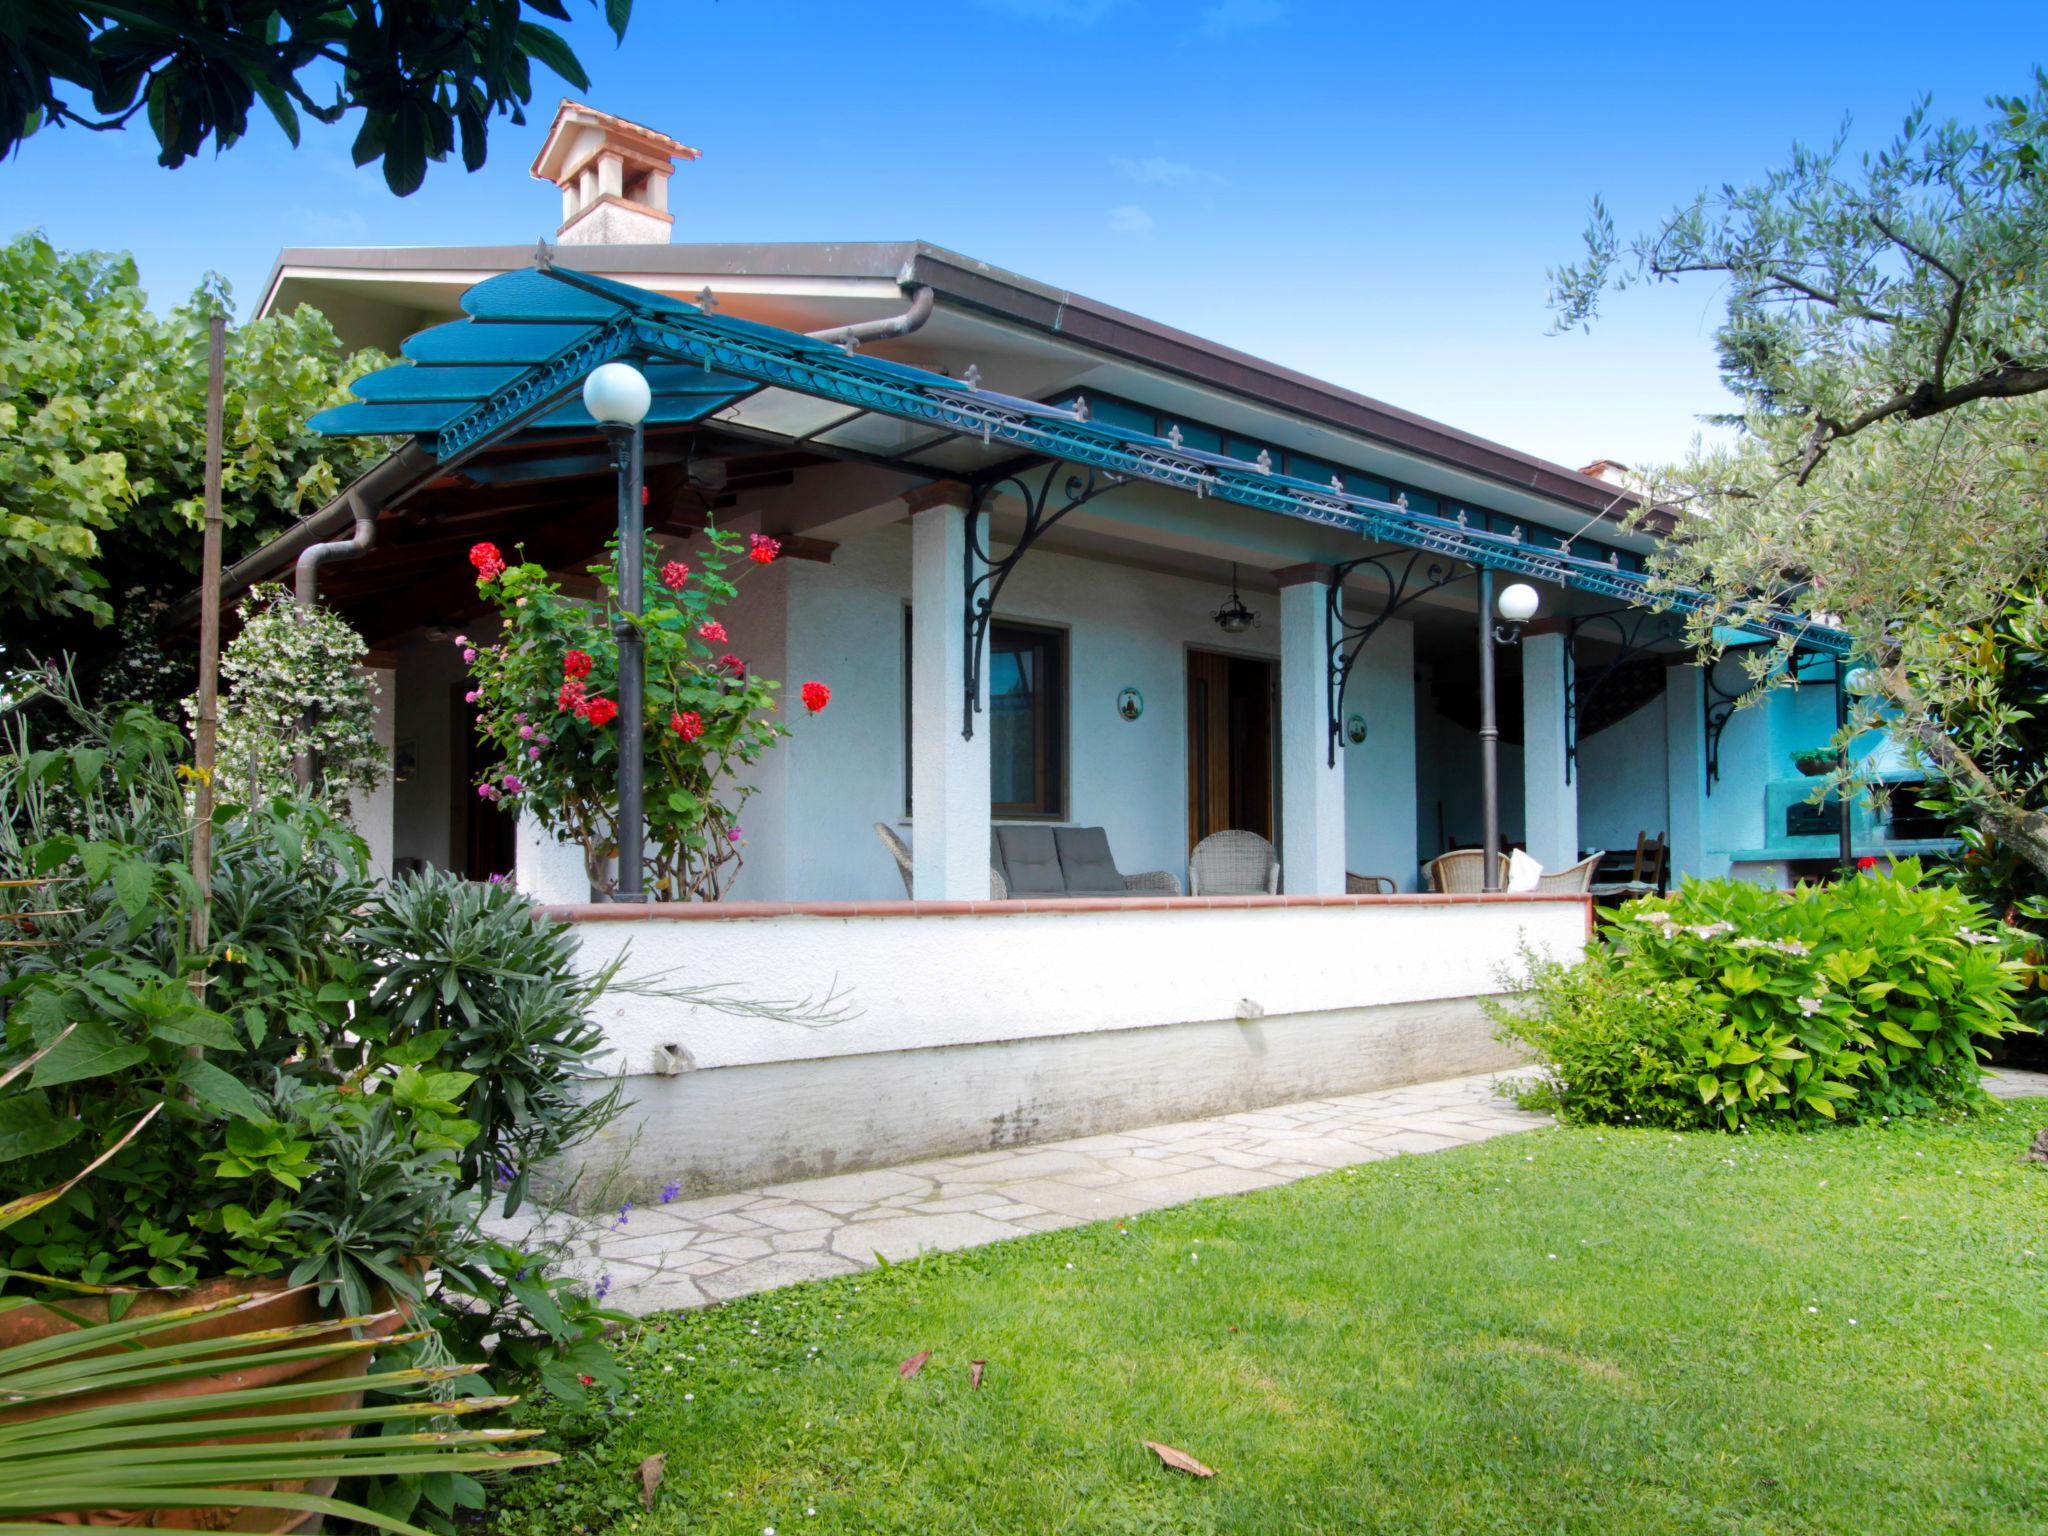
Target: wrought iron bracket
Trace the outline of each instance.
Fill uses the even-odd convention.
[[[1056,460],[1044,465],[1035,488],[1028,479],[1039,470],[1035,464],[1003,470],[973,482],[965,521],[963,638],[966,676],[962,737],[973,739],[975,715],[980,712],[980,694],[989,628],[1001,590],[1026,553],[1044,533],[1072,512],[1127,481],[1127,476],[1094,466],[1077,466]],[[992,501],[1008,487],[1024,505],[1024,522],[1013,545],[1000,561],[994,558],[989,547],[989,511]]]
[[[1359,653],[1376,632],[1400,610],[1426,594],[1475,576],[1480,566],[1463,564],[1426,550],[1362,557],[1333,565],[1326,600],[1328,766],[1334,767],[1342,740],[1341,720],[1344,693]],[[1380,601],[1375,612],[1364,618],[1355,617],[1344,600],[1346,579],[1359,570],[1369,571],[1377,580]]]
[[[1728,659],[1725,654],[1713,664],[1703,667],[1703,726],[1705,761],[1704,793],[1711,796],[1714,784],[1720,776],[1720,746],[1723,734],[1733,716],[1770,687],[1777,668],[1732,690],[1721,686],[1718,676],[1720,662]],[[1826,652],[1796,648],[1783,660],[1782,668],[1796,686],[1803,671],[1824,664],[1835,664],[1836,658]]]
[[[1684,638],[1684,620],[1670,612],[1629,607],[1570,618],[1565,627],[1562,663],[1564,673],[1565,783],[1573,782],[1579,745],[1580,719],[1586,707],[1624,666],[1645,654],[1657,643]],[[1589,671],[1580,668],[1575,650],[1581,633],[1598,633],[1611,636],[1618,648],[1605,665]]]

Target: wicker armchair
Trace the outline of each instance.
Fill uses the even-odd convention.
[[[913,867],[911,850],[895,832],[884,823],[873,823],[874,830],[897,866],[907,895],[914,897]],[[991,899],[1007,899],[1008,893],[1002,874],[991,866]]]
[[[1537,881],[1536,890],[1542,892],[1562,892],[1585,893],[1591,889],[1596,868],[1606,854],[1601,849],[1576,863],[1556,871],[1543,873]]]
[[[1484,852],[1479,849],[1461,849],[1441,855],[1425,866],[1430,890],[1440,893],[1481,893],[1484,889]],[[1509,864],[1507,855],[1498,855],[1498,888],[1505,889]]]
[[[1276,850],[1265,838],[1245,830],[1225,830],[1202,839],[1191,852],[1189,863],[1189,894],[1195,896],[1266,894],[1279,894],[1280,865]]]
[[[1362,875],[1346,872],[1346,894],[1396,894],[1398,885],[1391,877]]]

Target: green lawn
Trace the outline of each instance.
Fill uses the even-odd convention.
[[[496,1508],[500,1533],[1046,1533],[1370,1532],[1813,1533],[2043,1532],[2048,1512],[2048,1170],[2019,1160],[2048,1100],[2005,1105],[1960,1124],[1733,1137],[1558,1129],[1348,1170],[1294,1186],[959,1254],[650,1322],[622,1341],[634,1388],[611,1413],[552,1425],[566,1464],[524,1477]],[[1140,1442],[1180,1446],[1219,1472],[1207,1482],[1161,1468]],[[653,1511],[641,1511],[637,1468],[651,1452],[669,1458]],[[905,1381],[898,1362],[927,1349],[929,1365]]]

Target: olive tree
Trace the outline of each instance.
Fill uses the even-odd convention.
[[[1623,243],[1597,201],[1581,261],[1551,274],[1559,328],[1590,325],[1605,294],[1637,285],[1710,277],[1725,287],[1725,314],[1715,334],[1724,381],[1742,399],[1735,436],[1646,473],[1649,500],[1674,525],[1652,564],[1656,581],[1701,587],[1716,601],[1692,620],[1692,637],[1709,656],[1719,653],[1715,627],[1776,607],[1846,629],[1879,687],[1851,728],[1883,723],[1931,765],[1962,815],[2039,870],[2048,871],[2048,819],[2037,777],[2023,760],[1984,749],[1997,735],[1999,647],[1964,640],[1993,632],[2010,596],[2048,581],[2048,139],[2048,76],[2038,72],[2027,94],[1993,99],[1986,124],[1932,123],[1923,100],[1884,149],[1852,158],[1846,129],[1824,148],[1796,147],[1785,165],[1754,181],[1700,193],[1647,233]],[[1776,677],[1785,645],[1747,656],[1760,682]]]

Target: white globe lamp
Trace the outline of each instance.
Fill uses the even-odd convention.
[[[1497,609],[1501,618],[1511,624],[1525,624],[1535,616],[1540,606],[1540,598],[1536,588],[1525,583],[1514,583],[1501,590],[1497,600]]]
[[[584,404],[593,419],[603,426],[629,428],[638,424],[644,419],[651,405],[651,389],[644,375],[637,369],[626,363],[610,362],[597,367],[586,377],[582,392]]]

